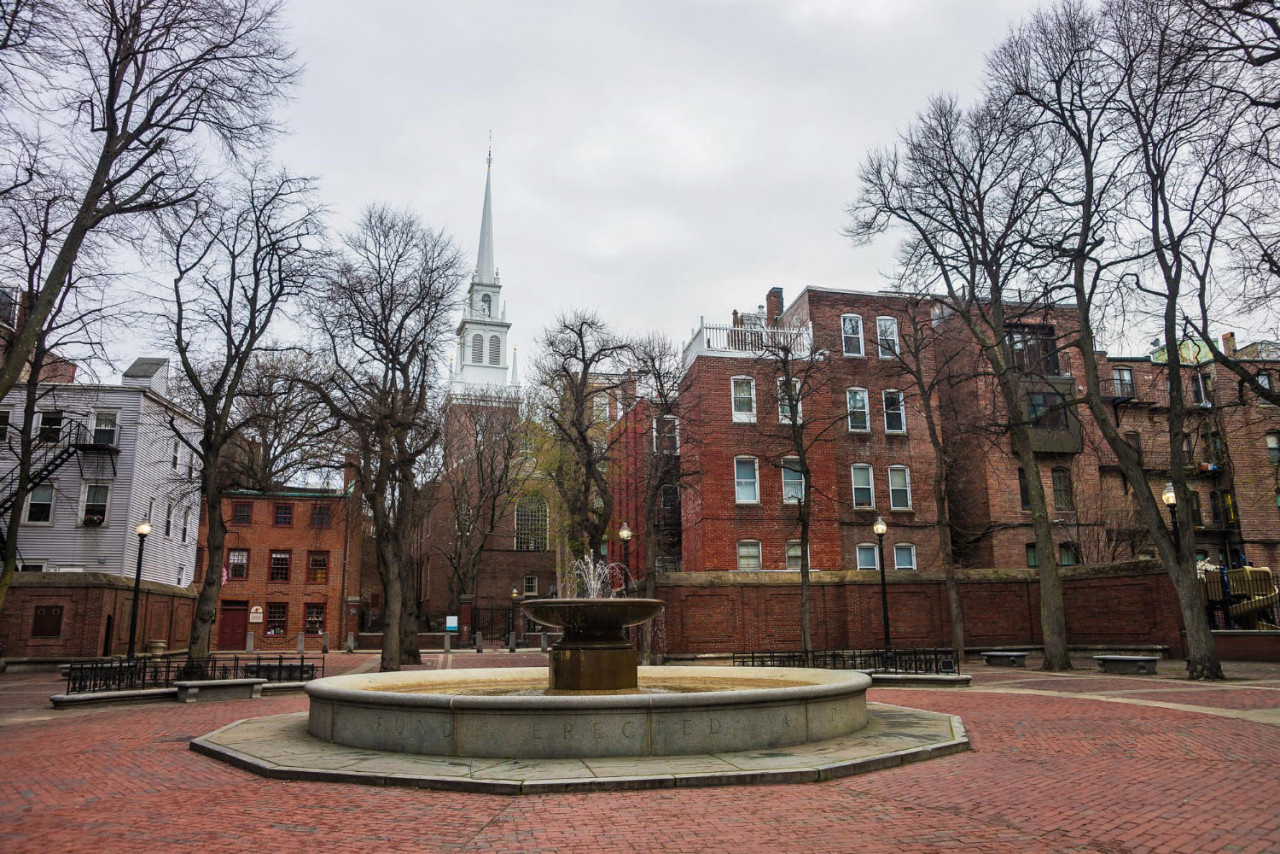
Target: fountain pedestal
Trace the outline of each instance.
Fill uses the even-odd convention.
[[[551,692],[596,692],[633,690],[637,688],[637,654],[623,633],[624,628],[645,623],[657,616],[665,605],[660,599],[558,599],[534,600],[523,604],[524,611],[538,623],[563,629],[563,636],[552,648],[550,654],[549,688]]]

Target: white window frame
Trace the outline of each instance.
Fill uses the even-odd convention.
[[[849,432],[866,433],[871,433],[870,420],[869,393],[865,388],[851,387],[846,390],[847,423]],[[856,410],[852,406],[852,397],[854,393],[861,393],[863,406],[861,410],[865,427],[859,428],[855,427],[853,421],[853,415]]]
[[[178,439],[174,439],[173,443],[171,459],[171,469],[175,472],[179,470],[180,442]]]
[[[735,488],[735,504],[752,505],[760,504],[759,464],[758,458],[750,456],[736,456],[733,461],[733,473]],[[753,467],[753,487],[755,495],[754,499],[744,501],[739,494],[738,462],[750,461]]]
[[[180,542],[185,545],[188,541],[188,536],[190,521],[191,508],[184,508],[183,510],[182,521],[180,531]]]
[[[93,414],[93,438],[95,444],[107,444],[112,447],[118,446],[120,434],[119,415],[119,410],[102,409],[104,410],[95,410]],[[97,442],[99,429],[99,417],[108,416],[112,419],[112,440],[108,443],[101,443]]]
[[[112,483],[96,480],[87,480],[82,483],[76,520],[76,527],[107,527],[110,523],[110,506],[112,487]],[[87,510],[87,500],[90,487],[105,487],[107,491],[107,498],[105,504],[102,524],[97,526],[85,526],[84,521]]]
[[[763,569],[763,551],[761,541],[749,539],[745,539],[737,541],[736,550],[736,568],[741,571],[758,571]],[[756,552],[755,558],[757,565],[753,567],[742,567],[743,557],[742,550],[744,546],[751,546],[754,545]]]
[[[166,507],[166,515],[164,521],[164,537],[167,539],[172,539],[174,502],[170,501]]]
[[[756,384],[754,378],[747,376],[735,376],[730,378],[731,413],[733,423],[755,423],[757,419],[757,413]],[[747,412],[738,412],[736,406],[735,384],[740,381],[748,382],[750,390],[751,410]]]
[[[608,392],[596,392],[592,398],[592,412],[594,422],[606,424],[610,422],[610,402]]]
[[[523,581],[523,586],[522,590],[525,595],[538,595],[538,576],[533,574],[525,574]]]
[[[900,345],[898,321],[896,317],[888,316],[878,316],[876,320],[877,338],[877,346],[880,359],[896,359],[900,351]],[[892,324],[893,333],[890,339],[883,335],[881,325],[882,321],[887,321]],[[893,344],[891,349],[885,348],[884,340],[892,340]]]
[[[799,379],[792,378],[791,382],[794,390],[795,406],[795,420],[784,413],[783,408],[785,401],[783,390],[784,378],[778,378],[777,382],[778,394],[778,418],[780,424],[804,423],[801,394],[801,384]]]
[[[786,542],[785,553],[785,568],[790,571],[797,571],[802,569],[802,559],[801,540],[791,540]],[[795,553],[795,567],[792,566],[792,551],[794,547]]]
[[[780,471],[781,475],[782,497],[784,504],[800,504],[803,499],[805,484],[804,474],[799,470],[799,457],[784,457],[781,462]],[[795,474],[798,479],[799,496],[789,496],[789,491],[793,491],[796,485],[794,478],[789,485],[788,472]],[[794,463],[797,468],[790,468],[787,463]]]
[[[665,453],[678,454],[680,451],[680,422],[678,417],[671,415],[666,415],[652,418],[652,431],[653,449],[654,453]],[[675,439],[675,445],[673,450],[669,452],[661,451],[658,446],[658,421],[669,421],[673,422],[673,429],[672,434]]]
[[[36,421],[32,435],[37,442],[44,441],[40,438],[44,428],[44,422],[46,414],[57,414],[60,419],[58,442],[63,437],[67,424],[66,411],[59,409],[52,409],[48,410],[41,410],[36,413]]]
[[[46,572],[46,561],[42,560],[27,561],[19,560],[16,569],[17,572]]]
[[[882,404],[885,433],[891,435],[902,435],[907,433],[905,401],[905,395],[901,390],[893,389],[886,389],[882,391]],[[887,403],[887,395],[891,393],[898,395],[898,406],[897,410],[901,420],[901,429],[890,429],[888,417],[891,411]]]
[[[913,509],[911,490],[911,481],[909,467],[902,465],[894,465],[888,467],[888,479],[890,502],[890,510],[909,510]],[[894,498],[894,494],[895,490],[900,491],[905,487],[895,487],[893,484],[893,473],[900,472],[905,476],[906,506],[901,506],[895,503]]]
[[[855,565],[858,570],[863,571],[874,571],[879,569],[879,549],[876,543],[858,543],[855,549]],[[869,549],[873,559],[871,566],[865,566],[862,561],[863,549]]]
[[[851,468],[851,503],[854,509],[876,509],[874,478],[874,468],[868,464],[853,464]],[[870,489],[871,504],[858,504],[857,495],[859,489]],[[856,482],[854,471],[865,470],[868,475],[868,486],[860,487]]]
[[[865,358],[865,337],[862,317],[857,314],[844,314],[839,317],[843,356],[851,358]],[[851,351],[848,346],[848,341],[851,336],[845,331],[845,321],[847,317],[857,321],[857,351]]]
[[[52,527],[56,521],[57,491],[56,481],[47,481],[32,488],[25,499],[22,520],[22,524],[27,525],[45,527]],[[30,521],[30,505],[36,489],[40,489],[48,486],[50,490],[50,498],[49,505],[50,509],[48,521]]]
[[[908,543],[898,543],[894,545],[894,567],[895,571],[915,571],[919,568],[916,558],[916,548],[914,544]],[[909,549],[911,563],[908,565],[904,565],[900,562],[899,553],[899,549]]]

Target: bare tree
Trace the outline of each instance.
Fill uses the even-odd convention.
[[[988,367],[1005,414],[1016,455],[1025,470],[1039,560],[1042,625],[1046,670],[1069,669],[1062,591],[1049,515],[1031,430],[1045,415],[1028,407],[1028,392],[1053,372],[1029,363],[1018,345],[1017,327],[1045,307],[1045,296],[1032,275],[1043,262],[1036,235],[1048,177],[1033,134],[1007,103],[989,100],[965,112],[950,98],[936,97],[903,137],[900,149],[873,153],[861,169],[861,198],[850,209],[853,220],[846,233],[858,242],[868,240],[895,224],[905,228],[908,235],[901,252],[905,269],[920,276],[918,288],[942,287],[934,297],[944,304],[980,351]]]
[[[199,426],[199,442],[192,442],[171,417],[170,426],[176,438],[186,444],[200,464],[200,488],[206,511],[206,570],[189,636],[188,657],[195,662],[208,657],[210,628],[214,620],[221,587],[226,527],[222,505],[226,482],[226,454],[242,434],[246,377],[261,350],[268,345],[268,330],[285,303],[302,292],[320,271],[322,224],[311,181],[257,167],[223,201],[207,200],[183,208],[161,224],[173,271],[168,321],[185,382],[184,395]]]
[[[579,310],[561,316],[542,333],[539,342],[541,352],[535,362],[538,415],[548,426],[550,445],[543,466],[566,511],[573,551],[599,556],[612,514],[613,499],[608,480],[608,460],[621,435],[611,430],[612,408],[617,405],[630,345],[593,312]]]
[[[441,517],[450,525],[444,536],[437,539],[433,550],[445,560],[451,571],[449,590],[451,613],[456,613],[462,596],[474,595],[482,553],[510,515],[535,469],[535,460],[527,454],[526,442],[528,423],[525,404],[520,393],[493,389],[477,395],[451,398],[446,406],[441,475],[435,497],[447,510]]]
[[[339,427],[339,436],[372,522],[376,563],[384,588],[387,607],[380,668],[386,672],[420,660],[417,643],[417,535],[427,507],[428,468],[436,462],[440,438],[441,359],[450,337],[449,321],[463,273],[463,259],[449,236],[426,227],[414,214],[379,205],[366,208],[355,230],[344,238],[344,251],[320,289],[313,293],[309,310],[325,363],[307,382]]]
[[[49,137],[34,170],[58,176],[66,189],[63,226],[37,295],[28,308],[29,321],[15,337],[0,366],[0,397],[8,392],[16,382],[88,236],[105,223],[190,202],[197,194],[199,165],[211,139],[233,153],[258,144],[272,129],[270,110],[295,75],[295,63],[279,32],[279,4],[273,0],[75,0],[55,7],[60,13],[41,54],[26,52],[24,63],[9,63],[14,104],[20,104],[33,133]],[[12,20],[24,20],[14,5]]]

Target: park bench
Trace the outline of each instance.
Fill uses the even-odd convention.
[[[174,682],[174,686],[178,689],[177,698],[179,702],[188,703],[223,700],[250,699],[261,697],[262,686],[268,681],[260,678],[244,678],[221,680],[191,680]]]
[[[989,666],[1016,667],[1025,668],[1026,664],[1027,652],[988,651],[980,653],[985,664]]]
[[[1159,660],[1159,656],[1127,655],[1096,655],[1092,658],[1098,662],[1100,668],[1104,673],[1129,675],[1140,674],[1156,674]]]

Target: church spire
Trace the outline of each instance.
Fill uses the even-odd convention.
[[[487,159],[486,178],[477,264],[474,275],[473,281],[484,284],[496,284],[496,275],[494,258],[491,204],[491,179],[492,149],[490,145]]]

